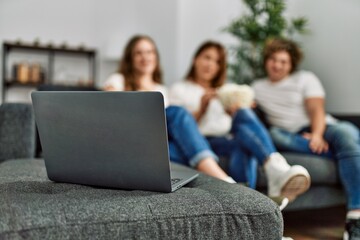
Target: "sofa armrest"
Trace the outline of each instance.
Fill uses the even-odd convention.
[[[0,162],[7,159],[18,158],[29,158],[34,157],[35,151],[35,121],[32,106],[31,104],[19,103],[5,103],[0,106]]]
[[[346,121],[348,121],[352,123],[359,128],[360,128],[360,115],[346,114],[330,114],[334,117],[339,120]]]

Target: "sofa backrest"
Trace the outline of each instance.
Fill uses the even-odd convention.
[[[33,158],[35,153],[35,121],[34,116],[33,109],[31,104],[19,103],[3,103],[0,107],[0,162],[8,159],[21,158]]]

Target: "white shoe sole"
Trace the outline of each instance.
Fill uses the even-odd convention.
[[[290,202],[294,201],[296,197],[300,195],[308,190],[310,186],[310,176],[306,174],[300,174],[298,175],[292,176],[285,184],[282,188],[281,191],[281,196],[288,198]]]
[[[298,165],[294,165],[287,171],[282,173],[282,174],[275,177],[268,182],[268,195],[271,197],[276,197],[280,196],[284,198],[288,198],[291,203],[299,195],[303,193],[309,189],[310,185],[310,176],[308,172],[304,167]]]

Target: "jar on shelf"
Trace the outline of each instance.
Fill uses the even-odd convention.
[[[19,63],[17,67],[17,81],[24,84],[29,82],[30,71],[30,67],[28,63],[26,62],[21,62],[23,63]]]
[[[39,83],[41,80],[41,65],[38,63],[32,63],[30,67],[29,81],[33,83]]]

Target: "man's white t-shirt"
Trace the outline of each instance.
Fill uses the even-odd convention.
[[[226,113],[221,103],[217,98],[213,98],[210,102],[206,112],[205,113],[198,123],[200,132],[206,136],[223,136],[229,133],[231,128],[232,120],[230,116]],[[175,83],[171,88],[169,93],[171,105],[177,105],[183,107],[192,113],[200,110],[201,101],[202,97],[205,93],[204,88],[197,84],[190,81],[186,80]]]
[[[299,71],[284,79],[274,83],[267,78],[256,80],[252,86],[255,92],[255,100],[266,114],[270,124],[274,126],[282,128],[291,132],[297,132],[302,128],[310,125],[310,120],[305,107],[305,100],[309,98],[325,98],[325,92],[319,80],[312,72],[304,71]],[[332,122],[333,120],[331,116],[327,116],[327,122]]]
[[[114,90],[115,91],[124,91],[125,89],[125,80],[122,74],[118,73],[114,73],[106,80],[104,84],[104,88],[108,87],[112,87]],[[160,84],[157,83],[156,82],[154,91],[156,91],[161,92],[164,98],[164,103],[166,108],[168,105],[168,96],[166,87]]]

